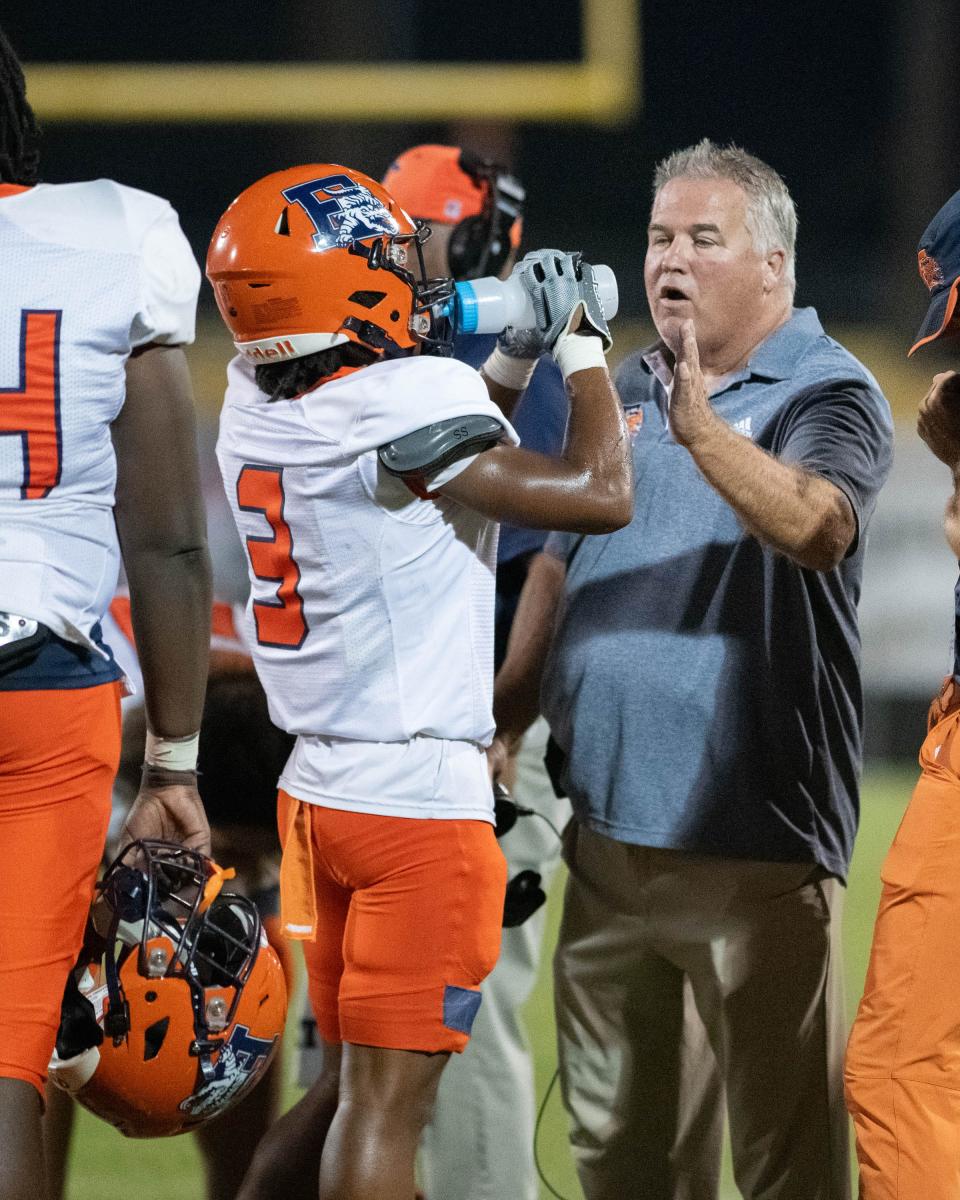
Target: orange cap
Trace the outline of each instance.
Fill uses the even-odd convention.
[[[481,213],[484,206],[484,188],[460,167],[461,148],[434,144],[423,144],[408,149],[396,158],[384,175],[383,184],[401,207],[414,216],[425,220],[454,224]]]

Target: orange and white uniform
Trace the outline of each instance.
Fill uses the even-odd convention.
[[[478,986],[497,958],[505,869],[492,833],[493,807],[484,751],[493,736],[492,673],[496,524],[440,494],[423,500],[381,466],[377,448],[433,423],[468,415],[495,415],[509,441],[518,441],[475,371],[451,359],[417,357],[379,362],[328,382],[295,399],[272,402],[256,387],[252,366],[237,358],[231,364],[217,450],[226,489],[249,558],[251,585],[247,634],[274,721],[298,738],[281,780],[280,821],[285,850],[282,880],[284,933],[304,939],[312,999],[323,1038],[421,1050],[463,1049],[479,998]],[[463,460],[427,481],[435,489],[468,464]]]
[[[91,633],[115,591],[120,560],[112,512],[116,468],[109,428],[124,403],[125,363],[131,351],[151,343],[184,344],[192,342],[200,274],[170,204],[156,197],[104,179],[86,183],[37,186],[0,197],[0,250],[4,265],[4,283],[0,293],[0,520],[0,608],[39,620],[67,641],[94,649]]]
[[[113,517],[116,466],[109,428],[124,403],[125,363],[132,350],[152,343],[183,344],[192,340],[200,273],[168,202],[107,180],[74,184],[0,187],[0,255],[5,267],[0,299],[0,613],[40,622],[50,634],[30,660],[10,666],[0,652],[0,832],[6,865],[0,883],[0,1077],[22,1078],[41,1088],[56,1033],[64,981],[78,951],[109,816],[111,787],[119,750],[119,670],[102,640],[99,622],[115,589],[120,559]]]

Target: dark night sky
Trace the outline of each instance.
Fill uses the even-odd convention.
[[[529,185],[528,244],[581,246],[588,254],[618,266],[627,311],[642,311],[638,274],[624,269],[642,255],[652,168],[659,156],[705,136],[742,144],[777,167],[798,201],[800,301],[817,305],[825,315],[870,316],[882,311],[880,288],[888,226],[883,200],[896,110],[895,0],[715,5],[698,0],[647,0],[642,9],[644,104],[638,118],[618,129],[528,126],[521,130],[515,165]],[[222,208],[242,187],[268,171],[306,159],[343,161],[379,174],[393,151],[413,141],[449,137],[443,126],[407,124],[386,127],[340,124],[332,112],[330,124],[319,127],[50,126],[45,141],[45,175],[52,180],[108,175],[171,198],[199,255]],[[251,0],[189,5],[158,7],[154,18],[143,4],[87,3],[56,13],[23,4],[2,20],[26,60],[374,58],[361,24],[345,38],[341,3],[337,38],[331,38],[323,16],[329,5],[298,0],[271,6]],[[451,7],[412,1],[383,6],[399,24],[377,43],[390,45],[400,59],[577,58],[580,52],[578,5],[572,0],[486,0],[479,8],[486,22],[450,20]],[[926,215],[903,235],[912,249]]]

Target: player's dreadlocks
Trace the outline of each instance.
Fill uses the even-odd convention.
[[[344,343],[329,349],[319,351],[285,363],[272,363],[258,364],[255,368],[256,385],[274,401],[293,398],[309,390],[322,380],[334,374],[343,367],[362,367],[376,361],[377,355],[371,350],[355,343]]]
[[[24,75],[19,61],[5,33],[0,28],[0,182],[29,185],[37,183],[39,164],[39,131],[32,109],[27,101]]]

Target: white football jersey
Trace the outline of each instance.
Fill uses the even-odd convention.
[[[4,268],[0,293],[0,609],[40,620],[62,637],[96,649],[89,635],[105,610],[116,587],[119,557],[113,514],[116,466],[109,428],[125,401],[125,362],[133,349],[155,342],[176,345],[192,342],[200,273],[171,205],[157,197],[105,179],[90,182],[0,189],[0,259]]]
[[[431,799],[414,778],[461,757],[463,743],[470,747],[472,781],[483,780],[483,811],[491,807],[479,750],[493,738],[492,679],[497,524],[444,496],[421,500],[379,464],[377,447],[437,421],[474,414],[495,416],[511,443],[519,442],[476,371],[452,359],[414,357],[378,363],[326,383],[296,399],[272,402],[256,387],[252,366],[238,358],[231,363],[217,449],[225,486],[249,560],[251,584],[247,636],[275,723],[300,738],[282,782],[295,796],[341,807],[405,813],[405,805],[376,804],[376,793],[383,778],[407,776],[412,810]],[[463,772],[455,763],[449,785],[456,791]],[[366,785],[350,765],[367,762]],[[441,816],[461,815],[447,805]]]

